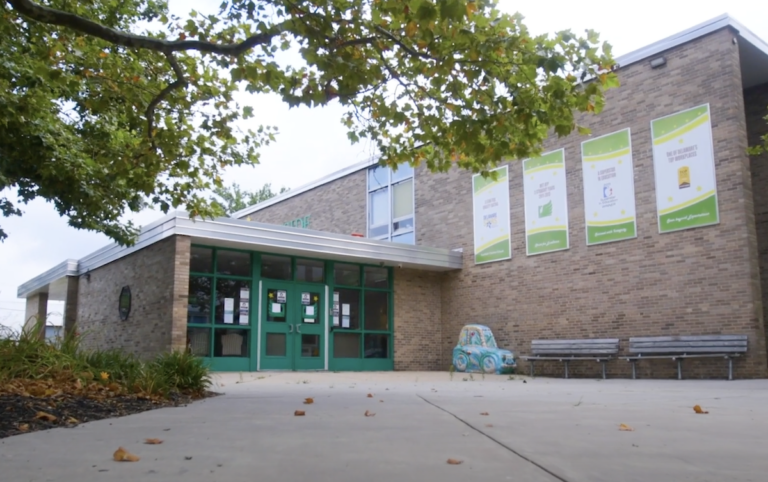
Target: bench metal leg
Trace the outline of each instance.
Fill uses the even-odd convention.
[[[682,359],[678,357],[677,362],[678,380],[682,380],[682,373],[681,369]]]
[[[728,380],[733,380],[733,358],[729,357],[728,356],[729,367],[728,376]]]
[[[569,377],[569,369],[568,371],[569,365],[569,361],[564,361],[565,369],[565,378],[568,379]]]
[[[533,379],[534,375],[534,366],[535,362],[533,360],[529,360],[530,364],[530,370],[531,376]]]
[[[606,363],[605,361],[601,361],[602,369],[602,378],[605,379],[606,379]]]
[[[636,360],[632,360],[630,361],[632,368],[632,378],[633,380],[636,379]]]

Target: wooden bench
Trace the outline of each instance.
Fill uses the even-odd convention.
[[[733,380],[733,358],[747,352],[747,335],[701,335],[699,336],[672,336],[650,337],[635,337],[629,339],[629,350],[630,356],[623,358],[632,363],[632,378],[636,379],[636,362],[641,359],[668,358],[677,362],[678,379],[682,379],[682,360],[686,358],[721,357],[728,359],[728,380]]]
[[[531,376],[534,376],[534,363],[538,360],[555,360],[563,362],[565,367],[565,379],[569,378],[568,363],[575,360],[594,360],[602,364],[602,378],[606,379],[605,363],[618,353],[619,345],[619,339],[578,339],[574,340],[532,340],[531,345],[531,355],[520,357],[530,362],[531,368]]]

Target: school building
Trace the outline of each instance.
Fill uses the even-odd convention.
[[[46,313],[48,300],[65,300],[64,328],[87,332],[86,347],[121,348],[145,356],[174,349],[189,349],[208,360],[215,370],[448,370],[461,327],[472,322],[489,325],[500,345],[519,356],[529,353],[532,339],[619,338],[621,356],[630,337],[724,334],[748,335],[748,351],[734,362],[735,378],[768,377],[766,334],[768,283],[768,156],[748,157],[746,149],[768,131],[768,45],[729,16],[722,16],[618,58],[621,87],[608,92],[605,111],[579,120],[592,134],[548,139],[542,157],[502,164],[495,179],[484,179],[457,169],[434,175],[421,166],[386,169],[372,161],[360,163],[236,213],[233,217],[194,222],[184,213],[174,213],[145,227],[134,247],[111,245],[78,260],[68,260],[19,287],[18,296],[27,300],[27,318]],[[721,378],[726,374],[722,359],[686,360],[686,378]],[[651,360],[637,365],[640,378],[673,378],[676,366],[671,360]],[[607,364],[608,376],[629,377],[630,363],[618,359]],[[573,376],[597,376],[598,364],[585,362],[571,366]],[[537,362],[537,374],[562,375],[562,366],[556,362]]]

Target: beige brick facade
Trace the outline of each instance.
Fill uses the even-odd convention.
[[[306,216],[310,216],[310,229],[343,234],[359,233],[366,235],[367,221],[365,209],[367,192],[366,175],[365,171],[359,171],[334,181],[254,213],[249,216],[251,221],[278,224],[282,224]]]
[[[120,348],[144,358],[185,346],[186,332],[186,300],[188,285],[189,259],[189,238],[177,236],[166,239],[92,271],[86,275],[80,276],[77,313],[77,329],[83,337],[83,347],[101,349]],[[129,286],[132,294],[131,312],[126,322],[121,320],[118,310],[118,299],[123,286]]]
[[[456,170],[443,174],[429,174],[423,167],[417,168],[415,190],[417,245],[464,249],[464,269],[443,275],[419,274],[395,270],[395,369],[445,368],[450,364],[451,352],[462,324],[483,322],[492,328],[500,344],[525,355],[533,338],[620,337],[624,354],[629,336],[704,334],[749,334],[749,355],[735,362],[735,375],[740,378],[768,376],[764,302],[768,287],[768,198],[764,188],[768,172],[764,162],[746,157],[748,117],[753,141],[765,126],[758,120],[766,104],[766,88],[747,91],[747,117],[741,79],[739,53],[732,30],[724,29],[663,53],[668,65],[652,70],[647,59],[619,70],[622,87],[609,92],[607,106],[599,116],[582,118],[595,137],[629,127],[632,133],[638,239],[587,247],[585,240],[580,144],[586,137],[575,135],[547,141],[546,150],[565,148],[568,190],[570,250],[531,257],[525,255],[523,196],[519,162],[510,163],[510,194],[513,259],[475,267],[473,260],[471,174]],[[651,120],[706,103],[710,103],[721,223],[713,226],[660,235],[658,231],[650,127]],[[311,213],[312,228],[338,233],[365,232],[365,174],[360,171],[252,214],[251,220],[278,223]],[[685,376],[689,378],[726,376],[724,360],[686,360]],[[639,363],[638,374],[642,377],[664,378],[676,376],[674,362],[664,360]],[[598,376],[599,365],[585,362],[570,367],[575,376]],[[629,376],[630,368],[626,361],[608,363],[609,376]],[[541,374],[561,375],[560,363],[539,363],[536,368]],[[439,353],[435,354],[430,340],[439,341]]]
[[[437,341],[441,339],[442,332],[441,313],[441,275],[434,273],[429,273],[406,269],[394,269],[394,370],[420,371],[447,370],[450,364],[450,360],[446,362],[442,353],[442,347]]]

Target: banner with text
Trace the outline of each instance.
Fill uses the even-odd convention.
[[[523,160],[525,215],[526,237],[526,247],[527,255],[532,255],[567,249],[569,248],[567,195],[565,171],[564,150],[562,149],[544,154],[540,157]]]
[[[510,222],[510,204],[508,166],[504,166],[491,171],[497,174],[495,180],[490,177],[484,178],[479,174],[473,176],[473,193],[474,257],[477,264],[509,259],[511,255]]]
[[[633,164],[630,129],[626,129],[583,142],[581,146],[582,156],[583,178],[587,245],[591,245],[634,238],[636,237],[636,217]]]
[[[662,233],[708,225],[717,224],[719,220],[713,146],[709,104],[701,106],[651,121],[659,231]]]

